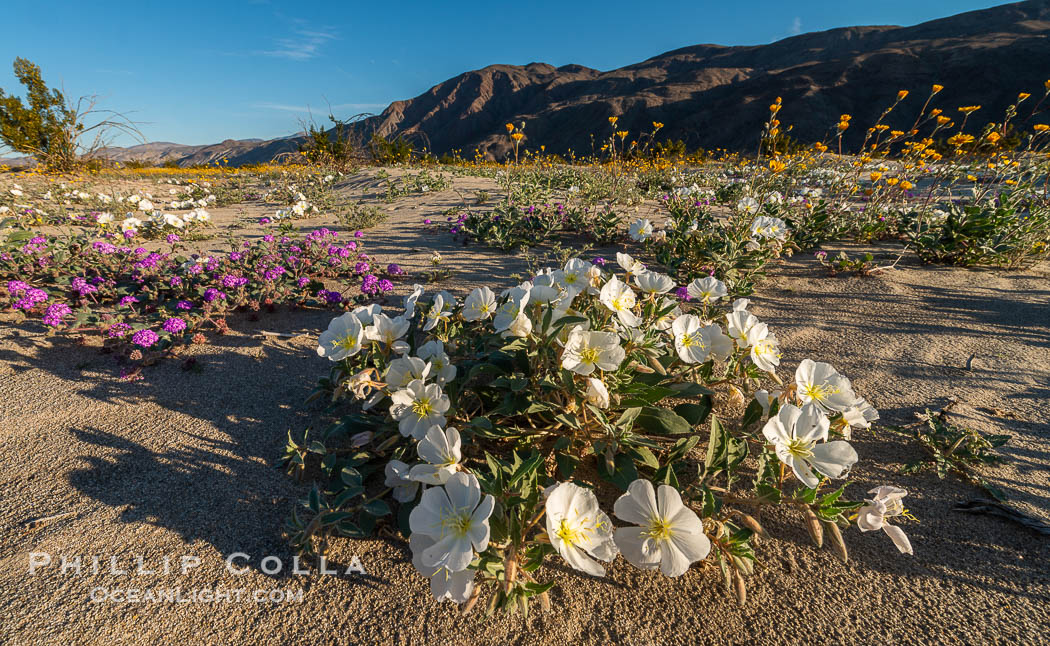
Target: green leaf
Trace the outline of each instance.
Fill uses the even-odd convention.
[[[648,406],[640,410],[636,423],[650,433],[661,435],[669,435],[690,433],[692,429],[688,421],[671,410],[658,407]]]
[[[389,515],[392,512],[389,506],[384,500],[373,500],[364,505],[363,509],[367,514],[378,517]]]
[[[706,420],[712,409],[712,403],[709,395],[705,395],[700,398],[700,403],[683,403],[675,406],[674,412],[688,421],[690,425],[697,426],[701,424]]]

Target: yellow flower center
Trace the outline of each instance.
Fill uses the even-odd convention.
[[[838,393],[840,389],[824,384],[807,384],[803,389],[803,394],[812,399],[818,401],[822,401],[831,395]]]
[[[564,542],[570,545],[575,545],[581,541],[582,533],[575,527],[569,524],[568,520],[562,519],[555,534]]]
[[[358,340],[356,336],[352,335],[349,335],[336,341],[334,344],[337,347],[346,350],[350,350],[357,345]]]
[[[580,354],[581,362],[588,364],[596,364],[600,355],[599,349],[588,347],[581,350]]]
[[[702,337],[699,333],[683,334],[682,341],[682,345],[686,347],[692,347],[696,346],[701,349],[705,349],[705,345],[703,342]]]
[[[412,410],[415,415],[421,418],[427,417],[432,413],[434,409],[429,397],[423,397],[412,402]]]
[[[790,455],[799,458],[807,458],[813,455],[812,450],[813,443],[796,438],[789,441],[786,447]]]
[[[472,516],[469,510],[460,510],[442,519],[441,525],[443,535],[452,535],[458,537],[462,537],[466,536],[471,526]]]
[[[650,522],[645,534],[654,540],[659,541],[665,541],[670,539],[673,534],[669,521],[661,518],[652,518]]]

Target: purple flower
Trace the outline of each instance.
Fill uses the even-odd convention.
[[[380,291],[384,292],[388,292],[394,290],[394,285],[390,280],[386,279],[381,279],[378,283],[378,287]]]
[[[297,283],[296,283],[299,288],[302,288],[308,285],[310,281],[310,279],[306,277],[302,277],[297,280]]]
[[[176,234],[168,234],[166,237],[166,241],[170,244],[174,244],[180,241],[182,239]]]
[[[364,277],[361,287],[362,293],[373,295],[379,291],[379,280],[375,275],[369,274]]]
[[[264,235],[262,239],[266,242],[269,243],[274,241],[274,237],[272,235],[268,234]]]
[[[62,323],[62,319],[72,313],[71,309],[67,304],[61,303],[54,303],[47,308],[42,320],[44,324],[53,327],[59,327]]]
[[[7,283],[7,290],[11,295],[15,295],[20,292],[29,289],[29,285],[23,281],[17,280],[12,280]]]
[[[817,252],[813,255],[818,259],[823,261],[827,256],[827,252],[822,250]]]
[[[123,232],[123,236],[126,240],[130,240],[131,239],[135,236],[136,232],[133,230],[128,230]]]
[[[369,263],[361,261],[363,262],[357,262],[354,269],[355,273],[361,274],[369,271],[370,267]]]
[[[129,324],[120,322],[110,326],[107,332],[107,336],[111,338],[123,337],[129,332],[131,328]]]
[[[675,291],[676,296],[681,299],[685,301],[689,301],[690,299],[688,292],[687,286],[679,286]]]
[[[169,279],[169,285],[172,287],[177,287],[182,285],[182,277],[174,276]]]
[[[605,266],[607,262],[604,258],[600,257],[597,257],[592,260],[592,264],[599,266],[599,267],[603,267]]]
[[[403,269],[397,264],[392,263],[387,266],[387,274],[394,276],[399,276],[405,273]]]
[[[238,262],[243,258],[243,254],[239,252],[231,252],[229,255],[229,260],[233,262]]]
[[[360,238],[364,237],[364,233],[360,230],[358,230],[354,232],[354,237],[356,238]]]
[[[183,318],[173,317],[167,319],[162,326],[165,331],[174,334],[179,333],[186,329],[187,325]]]
[[[208,288],[205,292],[203,297],[205,302],[211,302],[217,299],[224,299],[226,295],[217,289],[213,288]]]
[[[176,305],[176,309],[183,310],[192,310],[193,306],[192,302],[184,300],[179,300]]]
[[[424,224],[426,224],[428,225],[432,223],[432,221],[430,218],[426,218],[425,220],[424,218]]]
[[[129,295],[121,298],[118,305],[122,307],[126,306],[130,306],[131,304],[139,302],[137,298]]]
[[[270,218],[266,217],[263,217],[259,218],[258,223],[261,225],[265,225],[270,223],[271,222]]]
[[[146,348],[153,346],[159,339],[159,335],[154,331],[147,329],[143,329],[136,332],[132,335],[132,342],[137,345]]]

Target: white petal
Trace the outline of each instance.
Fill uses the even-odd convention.
[[[816,470],[831,478],[843,477],[858,460],[858,455],[850,444],[841,440],[815,445],[812,450],[813,454],[809,461]]]
[[[902,553],[912,555],[913,553],[912,547],[909,540],[903,531],[898,526],[886,524],[882,527],[886,534],[890,536],[898,550]]]

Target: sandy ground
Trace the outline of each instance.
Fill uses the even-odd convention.
[[[883,533],[847,532],[849,563],[811,545],[799,517],[787,510],[763,518],[774,538],[757,546],[762,565],[748,581],[748,603],[739,607],[712,567],[695,567],[678,580],[638,571],[619,558],[604,579],[584,578],[553,558],[542,571],[563,584],[552,593],[554,611],[513,618],[458,615],[450,604],[437,604],[410,564],[407,545],[398,539],[336,540],[330,564],[340,575],[292,575],[292,555],[282,536],[283,521],[305,489],[273,466],[288,433],[320,422],[318,410],[300,404],[327,367],[312,351],[315,337],[332,315],[322,312],[283,312],[256,320],[234,319],[231,333],[189,350],[203,369],[186,372],[173,360],[148,369],[143,381],[119,382],[111,358],[65,339],[43,339],[39,326],[0,324],[0,523],[0,641],[13,644],[293,643],[390,644],[552,644],[811,643],[1036,644],[1050,639],[1050,539],[997,519],[953,512],[952,505],[981,495],[968,484],[927,474],[902,476],[898,467],[921,454],[918,445],[885,431],[860,432],[853,441],[861,457],[848,492],[856,499],[877,483],[908,488],[908,507],[922,522],[904,525],[917,553],[901,557]],[[1044,411],[1050,402],[1050,285],[1046,266],[1021,272],[920,267],[910,256],[881,277],[828,277],[811,256],[780,262],[753,298],[753,310],[782,340],[785,376],[805,357],[830,360],[879,408],[886,423],[909,424],[917,411],[959,399],[957,420],[986,431],[1011,433],[1006,464],[987,473],[1023,512],[1050,519],[1050,428]],[[428,267],[431,249],[439,249],[455,273],[444,285],[461,293],[476,283],[508,285],[525,264],[516,256],[459,243],[420,224],[461,200],[454,191],[398,200],[388,221],[367,233],[368,251],[417,272]],[[209,603],[92,601],[92,594],[177,588],[186,600],[197,590],[225,590],[230,599]],[[237,206],[216,214],[217,223],[250,233],[256,207]],[[30,552],[49,553],[54,563],[30,573]],[[273,590],[302,598],[277,603],[252,600]],[[223,559],[240,552],[244,574],[230,574]],[[260,330],[304,333],[297,338],[262,338]],[[61,557],[81,557],[81,572],[61,568]],[[31,529],[26,520],[63,513],[70,514]],[[282,572],[268,575],[264,556],[280,558]],[[896,258],[894,246],[871,247],[883,261]],[[182,556],[197,557],[200,564],[180,574]],[[366,574],[342,574],[357,556]],[[466,193],[486,180],[456,179]]]

